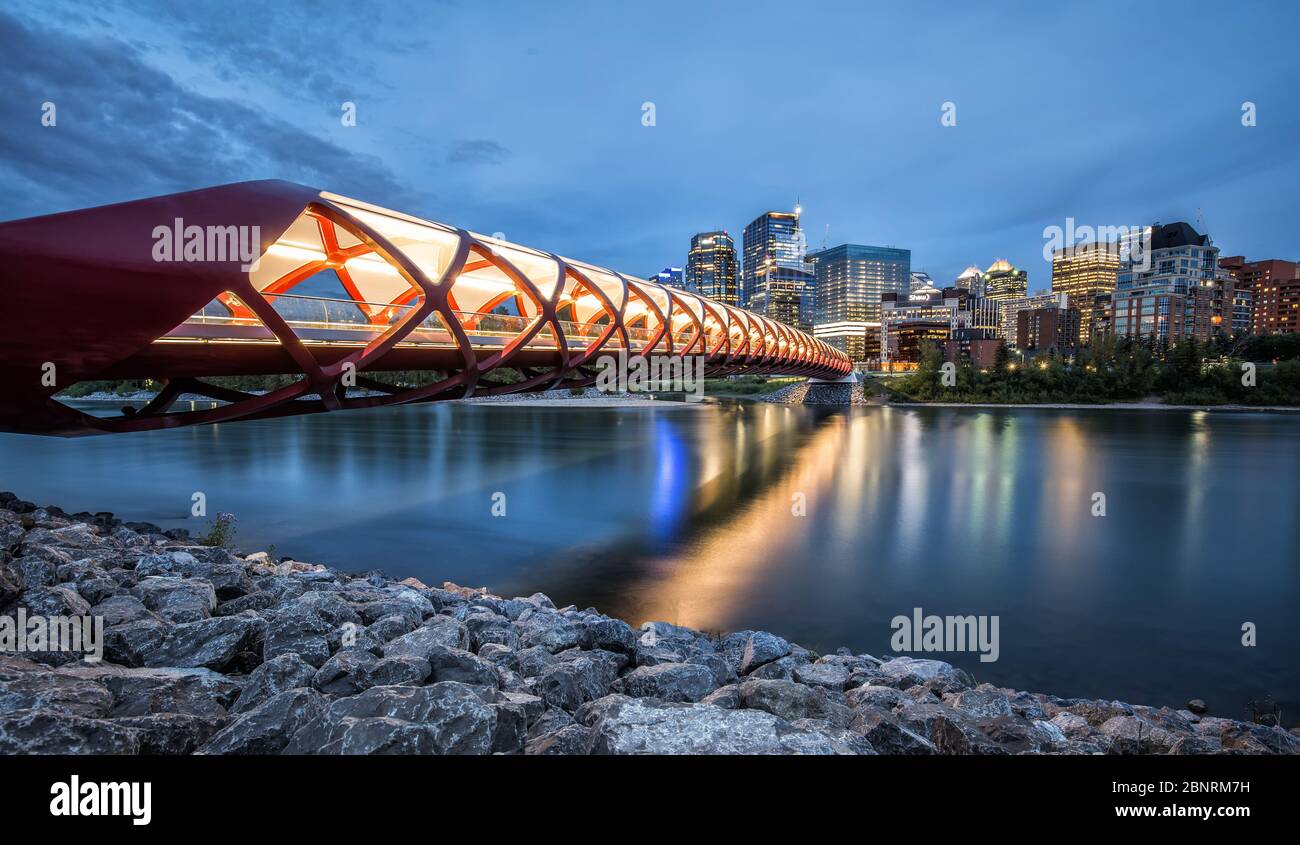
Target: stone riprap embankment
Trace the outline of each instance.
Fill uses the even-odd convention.
[[[769,393],[756,396],[756,400],[777,404],[822,405],[863,405],[880,404],[866,395],[862,385],[858,383],[843,383],[837,382],[817,383],[805,381],[785,386]]]
[[[819,656],[770,632],[742,631],[718,637],[660,622],[644,632],[590,609],[558,608],[544,595],[507,599],[445,583],[440,589],[374,574],[355,575],[295,561],[274,562],[261,552],[243,557],[141,524],[123,524],[108,514],[69,515],[0,494],[0,616],[53,619],[93,616],[104,620],[102,661],[55,649],[0,652],[0,753],[175,754],[649,754],[1132,754],[1297,754],[1300,740],[1280,728],[1110,701],[1070,700],[976,684],[966,673],[940,661],[838,653]]]

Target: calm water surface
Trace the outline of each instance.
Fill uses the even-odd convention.
[[[1300,417],[1169,412],[863,408],[845,412],[737,402],[723,405],[608,408],[442,404],[71,440],[0,435],[0,486],[31,500],[201,531],[205,522],[187,518],[193,491],[205,491],[209,509],[238,515],[238,545],[347,568],[487,587],[508,596],[543,590],[561,604],[593,606],[634,623],[659,618],[704,629],[768,628],[814,649],[889,652],[890,618],[921,606],[926,613],[1000,615],[1001,656],[994,664],[966,655],[942,655],[990,682],[1051,693],[1175,705],[1199,696],[1221,715],[1242,717],[1247,700],[1271,694],[1291,726],[1300,710],[1300,527]],[[1258,647],[1240,645],[1242,622],[1257,624]],[[1106,493],[1107,516],[1091,516],[1093,492]],[[506,516],[491,516],[492,496],[505,493]],[[799,493],[808,515],[791,515]]]

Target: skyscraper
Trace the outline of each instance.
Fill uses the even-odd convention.
[[[796,328],[812,330],[813,318],[811,311],[811,293],[814,289],[815,279],[813,274],[804,270],[778,266],[773,262],[759,267],[754,294],[749,299],[747,308],[755,313]]]
[[[976,266],[971,265],[962,272],[954,282],[954,286],[969,291],[972,295],[982,297],[986,295],[984,276],[983,272]]]
[[[988,269],[984,275],[986,291],[985,295],[990,299],[998,301],[1020,298],[1027,296],[1027,275],[1026,271],[1016,268],[1004,259],[997,259]]]
[[[687,288],[719,302],[733,306],[740,304],[736,273],[737,269],[736,252],[733,239],[725,230],[697,234],[692,237],[685,278]]]
[[[936,287],[933,279],[928,273],[921,271],[912,271],[910,274],[910,290],[914,291],[923,288],[932,288]]]
[[[669,267],[646,277],[648,281],[679,289],[686,287],[684,270],[680,268]]]
[[[1097,295],[1111,293],[1115,289],[1120,263],[1119,244],[1087,243],[1055,250],[1052,259],[1052,272],[1051,289],[1053,293],[1067,293],[1071,303],[1080,304],[1091,303]],[[1093,321],[1091,309],[1081,308],[1079,340],[1080,345],[1088,345],[1092,333]]]
[[[759,313],[764,313],[754,306],[753,301],[757,295],[765,303],[763,287],[771,274],[776,281],[780,278],[768,272],[769,267],[806,272],[805,261],[806,243],[799,224],[799,208],[793,212],[771,211],[759,216],[745,227],[742,238],[742,266],[741,295],[743,305]]]
[[[893,293],[905,298],[909,292],[911,272],[911,255],[910,250],[852,244],[844,244],[809,255],[814,267],[814,336],[843,351],[856,361],[866,360],[866,332],[877,333],[880,327],[882,294]]]

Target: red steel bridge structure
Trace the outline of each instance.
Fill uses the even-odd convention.
[[[706,375],[741,373],[841,378],[853,369],[845,354],[793,328],[686,291],[288,182],[252,181],[0,224],[0,288],[8,318],[0,339],[0,430],[68,436],[146,430],[483,395],[592,385],[601,354],[703,356]],[[109,417],[92,416],[58,401],[55,394],[80,381],[154,378],[164,387],[146,406]],[[203,380],[215,376],[292,374],[292,383],[262,394],[234,390]],[[396,386],[372,375],[405,369],[433,372],[432,381],[416,386]],[[173,255],[159,254],[161,230],[198,234],[192,256],[175,242]],[[302,293],[321,273],[341,292],[328,297]],[[197,410],[173,410],[179,397],[189,394],[216,400]],[[256,234],[251,265],[239,258],[239,232]],[[496,383],[484,376],[506,366],[523,375],[515,384]]]

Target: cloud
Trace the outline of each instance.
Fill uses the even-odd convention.
[[[489,139],[466,139],[457,141],[448,153],[447,161],[452,164],[500,164],[510,155],[509,150],[496,142]]]
[[[0,12],[0,77],[7,79],[7,95],[0,103],[0,178],[10,188],[0,200],[0,217],[27,216],[250,179],[282,178],[401,207],[411,207],[410,196],[380,159],[353,152],[245,102],[196,94],[145,60],[139,48],[113,37],[76,35]],[[41,125],[42,104],[49,101],[57,107],[57,124],[51,128]]]

